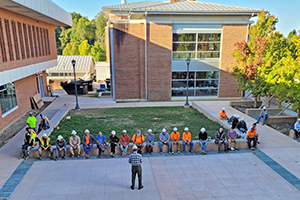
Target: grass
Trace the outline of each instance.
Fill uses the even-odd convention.
[[[198,140],[198,134],[201,128],[205,127],[208,134],[212,138],[214,138],[216,131],[221,127],[218,123],[209,119],[203,114],[193,108],[175,107],[138,107],[134,108],[120,108],[98,109],[71,110],[60,122],[58,130],[54,130],[50,136],[51,140],[55,141],[58,135],[62,135],[66,140],[68,142],[72,130],[76,130],[78,136],[82,139],[85,129],[89,129],[91,134],[96,137],[100,130],[108,139],[112,130],[116,131],[118,138],[122,134],[122,130],[126,129],[128,134],[131,138],[138,128],[139,128],[144,136],[147,134],[147,131],[150,127],[155,135],[155,141],[158,141],[159,135],[161,132],[162,128],[166,128],[169,134],[172,132],[174,127],[177,127],[182,137],[184,127],[188,127],[192,135],[192,140]],[[67,119],[67,115],[72,118]],[[225,129],[226,132],[229,131]]]

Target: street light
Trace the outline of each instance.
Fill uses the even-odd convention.
[[[189,83],[188,85],[189,79],[189,70],[190,58],[188,58],[186,59],[187,67],[187,77],[186,75],[187,82],[187,86],[186,97],[186,101],[185,106],[189,106],[188,97],[188,89]]]
[[[78,104],[77,88],[76,77],[75,70],[75,66],[76,62],[74,59],[70,62],[72,62],[74,72],[74,76],[75,88],[76,101],[76,105],[75,109],[80,109],[79,105]]]

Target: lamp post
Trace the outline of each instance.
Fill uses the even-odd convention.
[[[186,101],[185,106],[189,106],[188,97],[188,89],[189,83],[188,85],[189,81],[189,70],[190,58],[188,58],[186,59],[187,67],[187,77],[186,75],[187,82],[187,86],[186,97]]]
[[[78,104],[77,88],[76,77],[75,71],[75,67],[76,61],[74,59],[70,62],[72,62],[74,73],[74,77],[75,89],[76,103],[75,109],[80,109],[79,105]]]

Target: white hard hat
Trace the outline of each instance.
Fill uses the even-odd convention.
[[[187,126],[186,128],[185,126],[184,131],[188,131],[189,130]]]
[[[236,114],[236,118],[239,118],[241,116],[237,115]]]
[[[172,130],[177,131],[178,130],[177,127],[173,127],[175,128]]]
[[[300,118],[298,118],[298,121],[300,121]]]
[[[134,150],[138,149],[136,145],[134,145],[132,149]]]
[[[242,116],[241,121],[244,121],[244,117],[243,118]]]
[[[266,106],[264,106],[263,109],[266,109]]]
[[[85,133],[89,132],[88,133],[90,132],[87,128],[85,131]]]
[[[163,127],[162,132],[166,132],[166,129],[164,128]]]
[[[117,132],[113,130],[111,133],[111,134],[115,135],[116,133]]]
[[[234,114],[234,117],[237,117],[237,114]]]
[[[47,134],[45,133],[41,136],[46,137],[47,137]]]
[[[33,115],[33,112],[29,112],[29,115]]]
[[[152,129],[148,129],[148,132],[152,132]]]
[[[225,111],[225,107],[224,107],[221,109]]]
[[[76,135],[78,133],[74,130],[73,129],[71,134],[73,135]]]
[[[63,138],[60,134],[57,138],[57,140],[59,140],[63,139]]]
[[[123,133],[127,133],[127,132],[124,128]]]
[[[201,128],[202,133],[203,132],[207,130],[203,127],[204,128]]]

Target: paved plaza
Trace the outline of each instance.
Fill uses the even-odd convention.
[[[133,191],[129,188],[131,179],[130,166],[127,158],[116,157],[112,158],[69,159],[55,162],[47,159],[40,161],[36,159],[18,160],[19,152],[19,147],[22,143],[25,131],[21,131],[4,146],[0,150],[0,199],[75,199],[198,199],[300,199],[300,144],[294,140],[269,127],[258,124],[258,129],[260,144],[254,152],[247,150],[225,154],[226,153],[209,152],[205,155],[187,153],[173,156],[156,154],[152,156],[143,155],[143,181],[144,187],[140,192],[137,188]],[[141,107],[156,106],[182,106],[184,102],[148,102],[126,103],[115,103],[111,98],[103,99],[80,97],[79,102],[81,108]],[[249,127],[256,120],[230,107],[228,101],[198,101],[194,103],[212,118],[218,119],[218,113],[224,106],[229,116],[236,113],[245,118]],[[56,99],[43,113],[50,118],[51,122],[58,123],[68,106],[74,107],[74,98],[67,96],[63,96]]]

